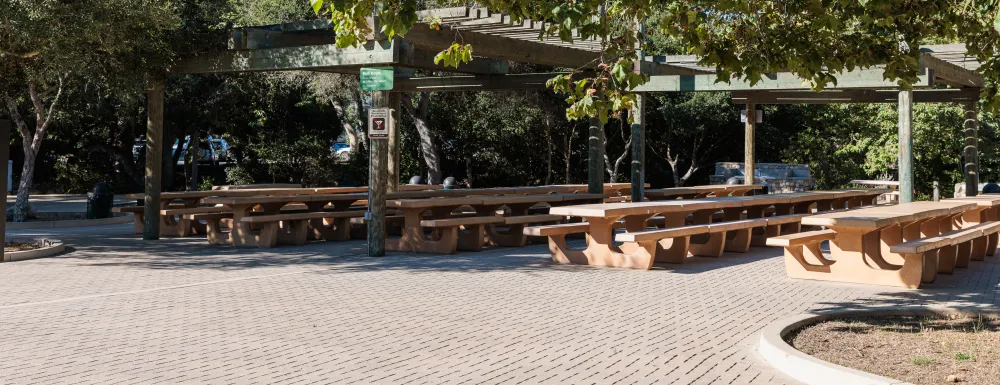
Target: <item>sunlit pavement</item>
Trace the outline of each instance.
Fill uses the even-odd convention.
[[[702,384],[793,383],[760,360],[755,352],[757,334],[764,325],[783,316],[816,310],[929,303],[998,306],[999,257],[977,262],[918,291],[787,279],[779,248],[754,248],[750,254],[727,254],[720,259],[692,258],[687,265],[660,265],[653,271],[593,268],[550,264],[546,245],[444,256],[391,254],[381,259],[365,257],[365,242],[322,243],[265,250],[210,246],[201,238],[142,241],[128,225],[9,233],[62,239],[75,250],[61,257],[0,264],[0,383],[246,383],[428,383]]]

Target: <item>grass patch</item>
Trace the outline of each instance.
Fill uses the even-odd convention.
[[[936,361],[932,359],[924,357],[914,357],[909,361],[913,364],[919,366],[927,366],[931,365],[936,364]]]

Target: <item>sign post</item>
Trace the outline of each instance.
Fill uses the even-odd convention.
[[[385,223],[386,197],[388,182],[388,146],[390,127],[394,124],[389,103],[389,92],[377,90],[374,94],[373,107],[369,110],[368,125],[369,129],[370,147],[368,210],[366,214],[368,239],[368,255],[372,257],[380,257],[385,255],[385,240],[386,236]]]

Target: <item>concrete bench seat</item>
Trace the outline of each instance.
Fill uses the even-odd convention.
[[[727,239],[726,233],[767,226],[767,218],[756,218],[694,225],[690,225],[660,229],[622,233],[615,236],[616,242],[628,242],[635,243],[649,247],[651,242],[658,242],[662,240],[671,239],[675,242],[689,242],[691,254],[699,256],[720,257],[724,251],[747,252],[749,247],[749,238],[743,238],[741,242],[735,239]],[[665,262],[676,263],[684,263],[687,256],[679,253],[669,256],[665,255],[657,259]],[[692,243],[692,237],[700,237],[705,239],[695,239],[700,243]],[[743,234],[746,237],[750,234]]]
[[[223,245],[231,243],[229,237],[231,228],[224,228],[222,225],[224,220],[230,220],[234,217],[232,211],[228,212],[200,213],[182,215],[184,219],[200,222],[205,221],[206,237],[209,243],[213,245]]]
[[[350,239],[350,218],[364,217],[365,211],[320,211],[318,212],[297,212],[266,215],[256,215],[244,216],[240,221],[245,224],[262,226],[261,234],[266,238],[256,244],[260,247],[274,247],[279,240],[283,243],[295,245],[304,245],[309,239],[344,240]],[[336,219],[335,223],[329,226],[324,223],[328,219]],[[271,238],[269,234],[276,234],[277,238]]]
[[[534,214],[532,215],[515,216],[509,217],[504,217],[503,223],[508,225],[521,224],[532,224],[541,223],[560,222],[566,218],[563,216],[544,214]]]

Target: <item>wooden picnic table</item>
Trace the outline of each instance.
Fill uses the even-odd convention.
[[[719,256],[724,251],[746,251],[755,236],[749,227],[708,233],[684,234],[658,242],[654,254],[643,251],[645,247],[637,242],[625,242],[619,246],[614,243],[615,228],[621,227],[622,222],[627,232],[640,232],[648,229],[650,219],[662,216],[662,229],[681,228],[687,226],[687,220],[690,215],[694,225],[710,225],[718,211],[723,211],[723,223],[763,218],[767,208],[776,205],[784,207],[783,211],[790,212],[794,206],[827,198],[827,194],[809,193],[805,194],[784,194],[620,203],[593,204],[557,207],[550,208],[550,214],[585,218],[587,246],[585,250],[572,250],[567,247],[561,233],[550,237],[550,248],[555,262],[620,267],[650,268],[653,262],[684,263],[688,255]],[[780,232],[783,222],[766,226],[769,233],[775,234]],[[538,235],[546,235],[545,230],[540,230]]]
[[[903,242],[940,234],[955,229],[955,221],[968,211],[976,208],[976,203],[942,201],[938,202],[917,202],[887,206],[876,206],[852,210],[817,214],[803,218],[801,224],[822,226],[834,232],[830,248],[832,259],[824,257],[819,248],[819,243],[815,243],[802,255],[786,255],[786,269],[791,278],[797,278],[893,286],[914,287],[927,278],[926,274],[934,274],[938,272],[951,272],[956,264],[960,267],[969,261],[959,259],[955,248],[942,249],[934,263],[909,259],[889,251],[890,246]]]
[[[701,186],[692,186],[645,190],[645,199],[652,200],[694,199],[714,196],[718,197],[729,196],[743,196],[752,191],[761,189],[763,185],[705,185]]]
[[[418,199],[392,199],[387,201],[387,206],[398,210],[403,216],[403,230],[401,238],[386,241],[387,250],[449,254],[457,250],[480,251],[487,241],[495,245],[512,247],[523,246],[526,240],[523,230],[524,225],[530,223],[522,220],[536,218],[540,222],[551,222],[553,218],[547,215],[529,215],[529,209],[540,204],[555,206],[602,200],[603,194],[548,194],[497,196],[476,196]],[[471,207],[478,217],[456,216],[456,211],[462,207]],[[504,219],[518,218],[518,222],[511,222]],[[507,229],[499,229],[499,225],[506,225]],[[429,237],[424,233],[433,229]],[[497,214],[502,209],[504,214]]]

